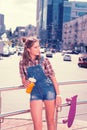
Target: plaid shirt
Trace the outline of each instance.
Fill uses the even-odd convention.
[[[38,60],[34,60],[36,61],[29,60],[29,62],[27,66],[23,65],[23,60],[20,60],[19,65],[19,69],[21,78],[26,77],[27,80],[27,75],[26,68],[37,65],[41,62]],[[50,62],[47,58],[44,58],[42,63],[42,67],[46,75],[46,76],[51,77],[49,76],[55,75],[54,71]]]

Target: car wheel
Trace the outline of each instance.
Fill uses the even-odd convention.
[[[80,67],[82,67],[82,65],[80,64],[77,65]]]

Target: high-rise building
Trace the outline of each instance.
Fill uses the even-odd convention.
[[[87,2],[67,1],[69,0],[37,0],[37,20],[36,18],[37,24],[37,36],[41,39],[41,43],[45,43],[48,42],[49,44],[49,46],[54,46],[54,47],[56,46],[59,50],[62,43],[61,40],[62,42],[62,33],[63,23],[71,21],[77,18],[86,14],[87,14]]]
[[[44,43],[48,42],[50,44],[48,45],[54,47],[56,46],[59,50],[59,44],[62,39],[62,33],[63,17],[63,4],[64,0],[37,0],[37,21],[36,19],[37,23],[37,30],[38,34],[37,32],[39,38],[40,38],[42,43]]]
[[[63,9],[64,7],[63,11],[64,9],[63,14],[63,22],[68,22],[79,17],[84,15],[87,14],[87,2],[83,2],[69,1],[64,1]]]
[[[2,14],[0,14],[0,35],[2,35],[5,31],[4,19],[4,15]]]

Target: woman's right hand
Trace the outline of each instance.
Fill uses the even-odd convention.
[[[27,80],[24,82],[24,87],[27,88],[29,86],[30,82],[31,81]]]
[[[25,88],[27,88],[29,86],[30,82],[31,81],[24,79],[26,78],[22,78],[22,82]]]

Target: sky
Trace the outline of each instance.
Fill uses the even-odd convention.
[[[17,26],[26,26],[30,24],[37,26],[36,25],[36,12],[37,0],[0,0],[0,14],[4,14],[5,15],[4,20],[5,26],[6,24],[6,29],[8,29],[12,28],[12,32]],[[87,3],[87,0],[69,0],[72,1],[83,1],[81,2],[86,1]]]
[[[17,26],[26,26],[30,24],[35,25],[36,25],[36,4],[37,0],[0,0],[0,14],[4,14],[5,15],[4,20],[5,26],[6,24],[6,29],[8,29],[12,28],[13,31],[16,27]]]

